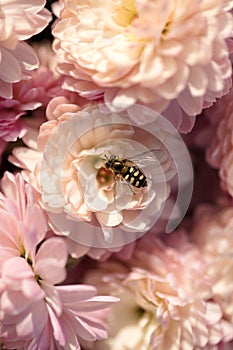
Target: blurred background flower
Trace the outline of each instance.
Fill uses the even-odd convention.
[[[213,300],[212,280],[209,275],[205,258],[195,245],[190,243],[185,233],[180,231],[164,239],[165,244],[158,239],[150,235],[146,235],[139,240],[131,258],[123,264],[120,260],[111,259],[107,262],[98,265],[98,268],[86,274],[86,281],[91,280],[100,290],[121,296],[121,300],[117,308],[112,309],[109,318],[110,338],[104,343],[97,343],[95,349],[117,349],[122,348],[143,350],[150,349],[175,349],[179,350],[196,349],[217,349],[219,343],[231,340],[233,336],[233,329],[232,324],[228,322],[219,304]],[[123,318],[119,315],[125,314]]]
[[[233,273],[233,237],[232,233],[233,227],[233,209],[231,206],[221,205],[209,206],[211,205],[201,205],[196,208],[193,224],[193,227],[191,232],[193,241],[197,244],[207,263],[208,274],[212,280],[213,298],[221,307],[225,318],[233,324],[233,283],[232,279]]]
[[[233,110],[233,103],[232,98],[233,94],[231,89],[229,94],[225,96],[221,99],[209,110],[205,112],[206,115],[209,121],[209,128],[212,132],[210,142],[207,146],[207,160],[211,166],[217,169],[221,180],[221,184],[223,189],[233,196],[233,183],[232,179],[233,163],[232,161],[233,157],[233,143],[232,132]]]

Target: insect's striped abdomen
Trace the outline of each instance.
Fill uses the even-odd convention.
[[[139,188],[146,187],[148,184],[146,176],[143,173],[137,165],[129,164],[131,162],[127,159],[122,159],[112,155],[112,156],[109,157],[105,163],[105,167],[113,172],[116,177],[124,179],[126,182],[135,187]]]
[[[125,171],[122,171],[122,176],[124,179],[126,181],[132,185],[133,186],[139,188],[148,186],[147,185],[147,181],[146,177],[138,167],[134,166],[130,166],[126,167],[125,165]]]

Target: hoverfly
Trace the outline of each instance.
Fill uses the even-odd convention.
[[[137,155],[130,159],[124,158],[119,157],[114,155],[110,155],[109,157],[105,156],[105,160],[104,164],[105,168],[111,171],[114,175],[116,179],[118,178],[139,189],[148,186],[148,180],[149,180],[140,167],[147,165],[145,164],[148,163],[155,162],[155,158],[158,160],[161,156],[163,150],[158,150],[154,149],[154,150],[147,151]]]

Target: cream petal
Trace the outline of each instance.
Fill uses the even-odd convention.
[[[205,72],[202,68],[198,67],[195,67],[190,70],[189,82],[188,85],[191,95],[195,97],[197,96],[201,96],[205,94],[208,84],[208,80]]]
[[[95,214],[98,220],[102,225],[107,226],[113,227],[119,225],[122,221],[123,217],[121,212],[120,212],[114,211],[116,212],[96,212]]]

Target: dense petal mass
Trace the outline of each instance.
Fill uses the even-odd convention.
[[[209,121],[209,125],[208,126],[211,133],[211,137],[210,141],[206,146],[206,150],[207,160],[210,165],[218,170],[221,182],[222,188],[230,194],[230,196],[233,196],[232,166],[233,148],[232,123],[233,119],[233,105],[232,101],[233,91],[232,89],[229,94],[228,94],[218,101],[215,105],[205,112],[206,115]]]
[[[206,103],[210,105],[217,97],[221,97],[227,91],[228,79],[231,74],[231,65],[228,55],[228,51],[225,39],[231,36],[232,24],[232,15],[228,12],[232,7],[232,3],[225,4],[224,0],[212,1],[204,0],[191,2],[182,0],[176,1],[166,1],[162,0],[154,2],[148,1],[121,0],[115,1],[108,0],[101,4],[97,1],[85,1],[65,0],[63,9],[53,31],[55,37],[54,48],[61,63],[58,66],[58,70],[67,76],[67,88],[78,91],[86,97],[93,98],[94,94],[98,97],[104,93],[105,101],[116,107],[120,103],[127,103],[132,104],[136,101],[146,104],[153,103],[155,110],[162,111],[167,107],[170,101],[176,99],[182,109],[189,115],[199,114]]]
[[[39,127],[42,122],[46,120],[45,113],[45,109],[52,98],[58,95],[69,96],[78,95],[63,89],[61,86],[64,78],[55,74],[53,67],[55,63],[54,61],[56,58],[51,49],[51,45],[47,44],[42,45],[37,44],[33,46],[40,62],[40,67],[37,69],[30,73],[30,79],[25,80],[15,83],[14,81],[18,79],[15,75],[17,71],[14,67],[14,62],[17,66],[18,61],[11,62],[11,55],[2,71],[6,80],[7,79],[13,82],[11,86],[13,96],[10,98],[0,98],[0,138],[6,141],[16,141],[18,137],[21,138],[25,135],[28,127],[33,125]],[[16,45],[22,48],[20,56],[24,61],[26,67],[33,63],[31,60],[31,55],[36,56],[32,48],[21,42]],[[20,78],[22,78],[19,71],[18,73]],[[1,67],[0,69],[0,77],[1,75]],[[27,79],[25,75],[23,79]],[[31,112],[36,110],[36,112]]]
[[[233,284],[232,280],[233,268],[232,254],[233,250],[233,237],[232,233],[233,221],[232,222],[233,215],[233,211],[232,207],[220,206],[201,205],[196,209],[192,231],[192,238],[199,247],[206,259],[209,273],[213,280],[214,299],[218,302],[222,309],[225,317],[233,323]]]
[[[206,349],[215,350],[221,341],[229,341],[233,336],[233,325],[225,319],[221,308],[217,301],[213,301],[214,293],[205,260],[201,253],[196,246],[188,242],[187,237],[184,232],[180,231],[173,234],[165,240],[167,245],[149,235],[140,239],[132,256],[124,265],[120,261],[112,260],[101,265],[95,271],[87,273],[87,281],[91,280],[97,286],[100,291],[110,292],[120,296],[121,300],[117,308],[113,307],[109,317],[110,338],[104,343],[97,343],[95,349],[100,349],[104,348],[114,350],[119,349],[119,343],[122,348],[136,350],[159,350],[172,349],[177,350]],[[123,311],[125,317],[119,317]]]

